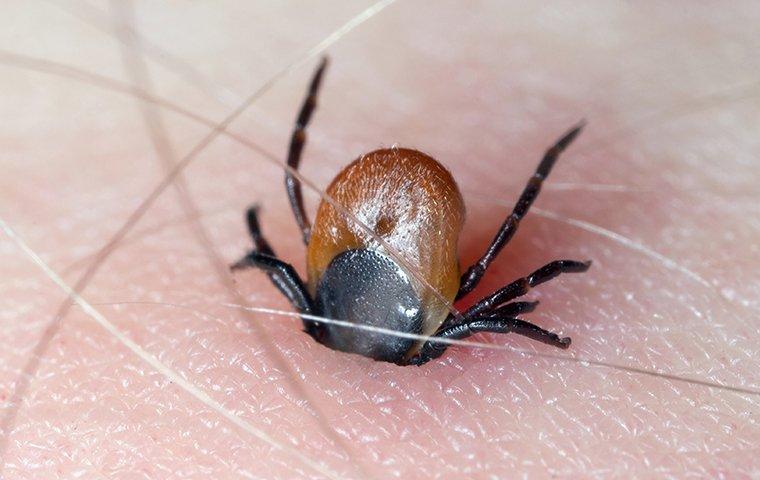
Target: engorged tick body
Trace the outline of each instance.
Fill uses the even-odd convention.
[[[299,181],[286,172],[286,189],[307,248],[308,283],[304,284],[292,266],[277,259],[271,247],[261,234],[255,208],[248,210],[248,224],[256,248],[235,264],[232,268],[257,267],[266,271],[274,284],[301,313],[411,334],[430,336],[431,340],[422,342],[365,328],[352,328],[304,318],[305,331],[321,343],[336,350],[357,353],[379,360],[403,364],[422,364],[441,355],[449,345],[434,339],[461,339],[479,332],[517,333],[561,348],[567,348],[571,341],[515,317],[533,310],[538,302],[510,302],[532,288],[564,272],[584,272],[591,263],[563,260],[553,262],[489,295],[458,316],[450,315],[449,305],[475,288],[491,262],[516,232],[520,220],[527,212],[559,154],[581,130],[579,125],[561,138],[547,153],[483,257],[460,276],[457,246],[465,215],[463,200],[452,175],[435,160],[419,151],[403,148],[380,149],[363,155],[340,172],[325,192],[340,207],[321,201],[313,227],[309,223],[304,210]],[[288,163],[291,168],[297,169],[305,139],[305,129],[316,105],[316,97],[326,64],[324,59],[315,74],[292,135]],[[401,264],[415,268],[413,276]]]

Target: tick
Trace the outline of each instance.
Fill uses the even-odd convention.
[[[363,328],[354,328],[303,318],[304,330],[318,342],[328,347],[402,365],[421,365],[443,354],[448,345],[435,339],[462,339],[479,332],[514,333],[563,349],[569,348],[571,341],[516,317],[534,310],[538,302],[513,301],[533,288],[563,273],[587,271],[591,261],[556,260],[490,294],[459,315],[451,315],[448,304],[464,297],[476,287],[492,262],[513,237],[560,154],[581,131],[582,124],[570,130],[548,150],[515,205],[481,258],[460,276],[457,246],[465,215],[463,199],[451,174],[433,158],[419,151],[403,148],[379,149],[363,155],[343,169],[325,191],[335,202],[374,232],[373,236],[325,200],[320,203],[314,224],[310,224],[304,208],[300,182],[287,171],[285,178],[286,192],[307,249],[308,282],[304,282],[291,265],[279,259],[261,232],[255,207],[247,211],[248,226],[254,245],[253,250],[233,265],[232,270],[255,267],[265,271],[274,285],[300,313],[345,321],[356,324],[431,337],[425,342]],[[327,61],[323,59],[314,74],[291,136],[287,163],[293,170],[298,168],[306,138],[306,128],[316,106],[318,92]],[[388,246],[419,273],[412,275],[387,253]]]

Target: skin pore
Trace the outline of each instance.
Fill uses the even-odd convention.
[[[272,443],[233,423],[130,351],[77,306],[55,321],[66,295],[6,236],[0,236],[2,287],[0,398],[3,402],[3,478],[366,478],[464,478],[751,477],[758,474],[758,396],[611,369],[493,349],[456,347],[424,367],[401,367],[329,350],[310,340],[295,317],[240,312],[229,303],[293,311],[261,272],[247,271],[226,278],[224,267],[250,248],[242,215],[248,204],[259,202],[262,227],[278,255],[304,273],[305,251],[285,197],[282,169],[237,141],[221,136],[195,156],[176,187],[166,189],[94,275],[81,295],[128,338]],[[584,358],[757,390],[758,281],[758,169],[760,106],[758,7],[749,3],[722,10],[686,2],[669,6],[565,2],[546,7],[488,2],[475,4],[398,0],[340,38],[327,49],[331,57],[300,170],[314,184],[323,187],[352,159],[375,148],[397,144],[426,151],[450,169],[464,195],[469,214],[459,247],[463,268],[480,256],[548,145],[582,117],[589,121],[585,131],[557,163],[530,215],[476,290],[457,309],[555,258],[593,259],[589,273],[562,277],[529,293],[542,304],[526,319],[574,339],[571,349],[563,353],[516,336],[479,335],[472,340],[532,351]],[[252,93],[372,3],[341,2],[277,5],[228,2],[121,6],[75,1],[8,5],[0,29],[2,183],[0,216],[70,285],[76,284],[94,257],[161,180],[213,127],[91,80],[87,72],[133,86],[213,122],[220,122]],[[283,76],[228,128],[283,160],[292,124],[314,64],[313,59]],[[305,187],[307,210],[313,215],[319,196]]]

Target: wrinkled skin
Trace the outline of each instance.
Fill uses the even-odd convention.
[[[459,245],[464,265],[482,252],[547,145],[582,116],[590,122],[585,132],[560,160],[536,206],[469,302],[554,258],[593,259],[589,273],[564,276],[530,293],[542,304],[528,319],[573,338],[570,355],[758,390],[758,185],[760,171],[757,4],[701,5],[686,2],[655,5],[566,2],[543,8],[516,4],[398,1],[328,49],[332,58],[301,171],[320,187],[360,153],[396,143],[426,151],[452,170],[468,204],[468,220]],[[243,420],[343,478],[621,478],[750,477],[760,475],[758,396],[501,350],[456,347],[424,367],[400,367],[325,349],[302,332],[298,319],[259,313],[246,315],[222,305],[237,300],[218,278],[174,189],[167,190],[101,268],[82,295],[90,302],[160,301],[192,307],[212,316],[157,305],[95,306],[126,335]],[[78,81],[8,65],[7,51],[53,60],[144,88],[217,122],[270,77],[370,3],[342,1],[255,7],[245,1],[136,6],[136,27],[151,43],[147,56],[114,40],[107,5],[14,2],[3,7],[1,34],[0,214],[69,284],[76,283],[90,260],[166,173],[144,120],[148,115],[165,157],[184,155],[210,128],[172,113],[144,108],[135,98]],[[158,373],[76,307],[45,335],[65,295],[4,235],[0,239],[0,395],[4,403],[3,478],[308,478],[319,475],[288,452],[276,449],[239,428]],[[262,226],[279,255],[303,272],[305,251],[285,200],[280,169],[238,143],[218,138],[186,170],[188,190],[216,249],[228,264],[250,247],[241,216],[248,203],[260,201]],[[292,123],[314,61],[279,81],[230,128],[283,158]],[[291,310],[262,273],[250,271],[235,274],[236,287],[251,305]],[[479,335],[474,340],[547,353],[559,352],[514,336]],[[23,375],[41,338],[45,347],[29,381]],[[307,189],[310,213],[319,198]],[[145,60],[150,81],[138,70]],[[11,402],[22,386],[21,404]]]

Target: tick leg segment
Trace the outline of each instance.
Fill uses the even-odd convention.
[[[258,207],[254,205],[247,210],[246,217],[249,232],[254,244],[253,252],[258,252],[276,258],[276,255],[270,245],[261,232],[257,213]],[[267,271],[267,275],[278,290],[290,300],[290,290],[286,282],[279,274]],[[244,260],[239,260],[236,265],[242,262]]]
[[[564,349],[568,348],[571,342],[569,337],[560,337],[531,323],[515,318],[498,318],[489,317],[485,318],[478,318],[463,324],[439,331],[423,346],[418,356],[412,359],[410,363],[420,365],[442,355],[451,344],[435,341],[437,339],[461,340],[480,332],[503,333],[515,333],[549,345]]]
[[[502,318],[506,317],[511,318],[516,317],[523,313],[528,313],[533,312],[540,302],[535,301],[533,302],[515,302],[507,304],[497,308],[489,313],[488,314],[489,317],[493,317]]]
[[[272,256],[253,251],[231,266],[231,270],[236,270],[251,267],[256,267],[268,273],[275,284],[299,312],[308,314],[313,312],[313,303],[303,283],[295,269],[290,265]]]
[[[260,225],[258,219],[258,205],[253,205],[246,211],[246,220],[249,232],[255,247],[255,251],[274,257],[276,256],[270,245],[261,232]]]
[[[527,213],[540,191],[543,182],[549,174],[553,166],[561,153],[577,136],[584,126],[584,121],[569,131],[554,144],[545,154],[534,174],[529,180],[511,213],[506,219],[502,225],[483,256],[462,275],[460,282],[460,288],[457,294],[457,300],[470,292],[476,287],[490,264],[500,252],[509,242],[517,231],[520,221]]]
[[[556,277],[562,273],[579,273],[587,271],[591,264],[591,261],[584,262],[571,260],[556,260],[538,269],[526,277],[521,278],[496,291],[490,295],[482,299],[464,312],[463,317],[469,319],[488,314],[501,305],[525,294],[531,289]]]
[[[306,139],[306,129],[317,103],[317,97],[322,77],[327,64],[327,57],[323,57],[311,80],[307,95],[300,109],[291,138],[287,161],[288,166],[295,170],[299,167],[302,152]],[[296,221],[302,233],[304,243],[308,244],[311,227],[305,212],[300,181],[286,170],[285,179],[285,186],[289,201]]]

